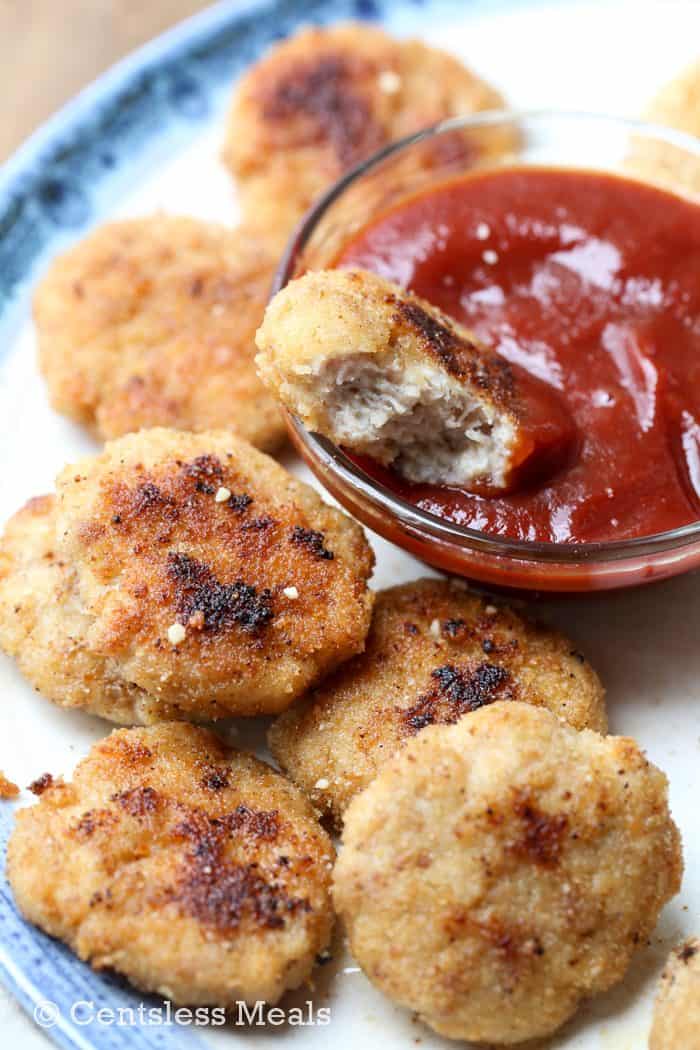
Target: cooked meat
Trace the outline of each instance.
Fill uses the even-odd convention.
[[[545,707],[577,729],[607,730],[604,691],[597,675],[571,642],[556,632],[527,622],[503,605],[496,606],[467,591],[459,581],[424,579],[378,592],[365,651],[343,666],[272,724],[268,737],[275,759],[323,812],[330,814],[338,825],[351,798],[371,781],[385,761],[429,725],[451,723],[497,700],[518,700]]]
[[[626,164],[633,173],[671,189],[689,192],[695,194],[700,193],[700,156],[682,148],[678,148],[663,141],[631,136],[631,148]],[[652,101],[644,115],[648,121],[685,132],[696,137],[700,137],[700,59],[663,87]]]
[[[262,379],[308,428],[397,471],[410,482],[455,485],[489,493],[512,488],[525,473],[562,460],[573,439],[573,423],[552,390],[477,343],[468,331],[424,300],[371,273],[358,270],[310,272],[285,287],[271,302],[256,338],[259,352],[255,360]]]

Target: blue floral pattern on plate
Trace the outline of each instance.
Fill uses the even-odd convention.
[[[97,202],[118,183],[120,164],[130,162],[153,141],[169,139],[174,149],[191,134],[191,125],[206,118],[213,104],[228,92],[232,79],[274,41],[291,33],[302,23],[322,24],[346,18],[379,19],[389,7],[422,5],[424,0],[280,0],[272,3],[222,3],[172,31],[116,67],[58,115],[24,146],[7,166],[4,178],[0,178],[0,319],[7,320],[8,307],[34,271],[49,242],[59,234],[76,234],[90,222]]]
[[[68,948],[23,920],[14,903],[7,881],[3,878],[0,888],[0,980],[30,1014],[38,1017],[47,1035],[63,1050],[128,1050],[170,1050],[175,1046],[180,1050],[196,1050],[205,1046],[200,1037],[187,1027],[144,1025],[137,1028],[110,1024],[102,1025],[92,1019],[100,1008],[115,1010],[134,1008],[143,1000],[145,1007],[162,1005],[161,1001],[137,993],[118,977],[94,972],[89,966],[80,962]],[[7,841],[13,823],[12,808],[5,804],[0,812],[0,857],[4,872]]]

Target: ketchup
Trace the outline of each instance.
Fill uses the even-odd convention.
[[[409,483],[365,459],[362,467],[418,507],[468,527],[496,535],[538,541],[589,542],[648,536],[700,519],[700,205],[632,179],[589,171],[517,167],[458,178],[404,201],[369,224],[345,247],[336,265],[367,268],[416,292],[465,324],[479,339],[550,387],[565,406],[576,430],[575,451],[548,476],[539,476],[510,494],[489,497],[454,488]]]

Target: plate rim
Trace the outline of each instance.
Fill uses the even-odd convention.
[[[100,101],[113,95],[123,84],[159,58],[164,52],[175,53],[181,45],[191,46],[200,38],[215,33],[230,21],[261,8],[279,6],[280,0],[217,0],[214,4],[189,16],[145,42],[116,61],[62,104],[17,146],[0,168],[0,207],[7,195],[12,192],[30,164],[43,159],[43,153],[68,126],[85,114],[93,110]],[[297,1],[303,8],[303,0]]]

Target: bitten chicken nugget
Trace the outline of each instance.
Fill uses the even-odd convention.
[[[378,592],[365,651],[346,664],[274,723],[269,732],[270,749],[281,766],[338,825],[351,798],[371,781],[383,763],[428,725],[453,722],[497,700],[519,700],[545,707],[577,729],[607,730],[604,691],[596,673],[568,640],[554,631],[526,622],[504,606],[496,607],[466,590],[462,585],[441,580],[424,579]]]
[[[158,425],[197,430],[226,426],[264,450],[274,450],[284,440],[284,426],[277,407],[256,376],[253,362],[255,330],[262,318],[275,263],[263,246],[245,230],[233,231],[191,219],[161,214],[105,225],[56,260],[37,290],[35,301],[40,367],[46,378],[53,407],[107,438]]]
[[[649,1050],[700,1050],[700,938],[690,938],[671,952],[661,977],[654,1010],[653,1023],[649,1041]]]
[[[502,95],[447,53],[414,40],[395,40],[379,29],[350,22],[328,28],[310,28],[275,46],[244,75],[236,90],[228,123],[223,159],[237,179],[246,221],[281,244],[311,203],[344,172],[388,143],[448,117],[506,106]],[[442,141],[438,148],[444,152],[450,144]]]
[[[568,456],[575,430],[567,410],[551,388],[478,343],[469,331],[425,300],[372,273],[360,270],[333,270],[308,273],[286,286],[270,303],[256,338],[259,351],[255,361],[262,380],[311,429],[394,470],[411,482],[462,486],[489,494],[513,488],[527,474],[552,470]]]
[[[238,1000],[275,1002],[286,989],[297,987],[309,976],[316,956],[329,942],[333,919],[330,898],[331,843],[298,790],[256,758],[225,748],[212,733],[190,726],[168,722],[148,729],[118,730],[97,744],[78,766],[72,782],[49,784],[36,805],[20,810],[8,847],[8,875],[18,906],[27,919],[66,943],[92,967],[116,970],[142,990],[156,992],[178,1003],[228,1005]]]
[[[279,712],[337,664],[362,650],[371,615],[372,596],[366,586],[374,560],[361,528],[340,512],[323,504],[316,493],[263,454],[226,431],[192,434],[156,428],[108,443],[103,453],[67,468],[58,479],[58,510],[54,519],[50,500],[24,510],[11,524],[0,549],[0,641],[39,689],[56,702],[83,707],[119,721],[151,721],[164,718],[203,719]]]
[[[334,874],[334,903],[346,926],[353,955],[372,982],[444,1036],[507,1045],[552,1033],[574,1013],[581,999],[602,992],[622,978],[634,952],[652,932],[663,904],[679,890],[682,866],[679,834],[668,813],[666,777],[646,760],[634,741],[571,728],[546,710],[526,704],[497,702],[454,724],[427,728],[386,763],[372,783],[352,801],[346,813],[342,847]]]

